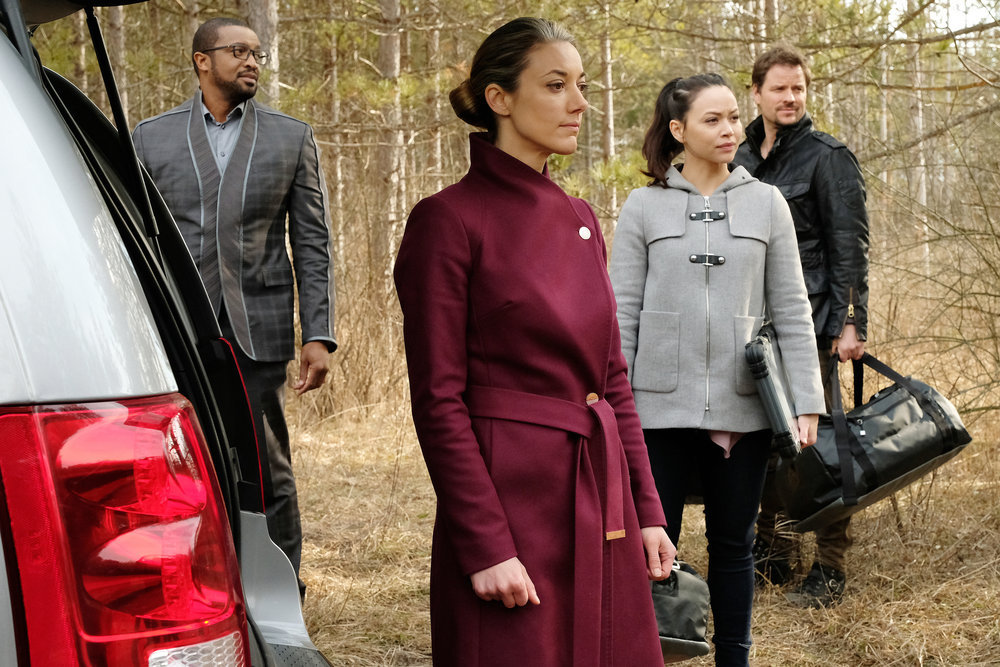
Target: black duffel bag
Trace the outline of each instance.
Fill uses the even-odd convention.
[[[831,391],[831,415],[821,415],[817,442],[792,459],[780,459],[775,475],[776,488],[789,517],[795,521],[794,530],[801,532],[811,531],[846,517],[894,493],[957,455],[971,440],[955,407],[943,396],[925,383],[903,376],[867,353],[855,367],[855,401],[859,403],[863,364],[892,380],[894,384],[876,393],[869,401],[844,414],[836,359],[831,359],[828,380]]]

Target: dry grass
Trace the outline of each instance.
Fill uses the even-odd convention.
[[[1000,478],[994,425],[982,431],[964,453],[936,473],[855,516],[847,598],[831,610],[798,610],[787,605],[779,589],[761,590],[755,605],[753,665],[797,666],[1000,665]],[[401,400],[320,420],[301,404],[290,406],[305,533],[303,575],[309,586],[305,614],[313,639],[335,665],[430,665],[430,649],[427,592],[434,499],[406,410]],[[705,572],[703,519],[698,506],[690,506],[681,542],[683,556]],[[803,545],[806,568],[811,559],[809,535]],[[695,666],[711,664],[710,657],[686,663]]]
[[[334,665],[429,665],[430,643],[427,597],[434,496],[407,415],[400,409],[377,408],[361,419],[358,412],[338,415],[316,425],[303,425],[292,410],[293,444],[304,530],[303,577],[309,587],[305,611],[312,638]]]

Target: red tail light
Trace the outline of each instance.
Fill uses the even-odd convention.
[[[247,652],[246,619],[234,549],[216,478],[211,472],[201,430],[190,404],[180,395],[80,405],[42,406],[20,409],[0,408],[0,473],[6,495],[23,598],[32,666],[192,664],[172,657],[195,645],[220,657],[216,665],[244,665]]]

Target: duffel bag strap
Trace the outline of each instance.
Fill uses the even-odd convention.
[[[841,484],[843,501],[846,506],[857,505],[859,496],[853,466],[855,460],[861,469],[863,478],[869,490],[879,485],[878,474],[869,456],[848,426],[842,398],[839,377],[839,358],[834,353],[831,357],[828,369],[828,381],[831,391],[831,419],[833,423],[839,464],[841,471]],[[860,405],[859,390],[861,386],[860,378],[856,374],[854,388],[856,407]]]
[[[838,457],[841,470],[841,483],[844,503],[848,506],[858,504],[858,495],[853,470],[850,441],[851,435],[847,425],[845,412],[843,406],[838,368],[839,358],[832,354],[828,366],[828,376],[827,380],[830,388],[831,402],[831,419],[833,423]]]
[[[853,460],[858,463],[862,471],[862,476],[866,484],[866,489],[870,490],[877,488],[880,484],[878,473],[868,454],[855,435],[849,428],[847,432],[849,447],[853,454]],[[857,503],[858,499],[855,494],[849,497],[845,494],[844,500],[846,505],[852,505]]]
[[[949,421],[942,413],[940,407],[928,396],[913,384],[910,378],[905,377],[868,353],[864,353],[861,361],[877,372],[885,376],[906,390],[916,400],[923,410],[934,422],[945,443],[949,445],[953,444],[956,434]]]
[[[860,360],[852,360],[852,369],[854,389],[853,394],[854,401],[853,405],[855,408],[864,404],[864,392],[863,388],[864,382],[864,363]]]

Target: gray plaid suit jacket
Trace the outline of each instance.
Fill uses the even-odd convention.
[[[201,268],[206,244],[217,243],[221,294],[209,294],[217,308],[225,308],[239,344],[248,357],[258,361],[287,361],[294,357],[294,287],[297,282],[302,342],[322,341],[331,351],[337,347],[334,335],[334,286],[327,191],[311,126],[249,99],[242,117],[239,138],[224,174],[220,175],[206,134],[200,91],[180,106],[139,123],[132,134],[137,152],[167,204],[197,265]],[[214,215],[214,239],[203,233]],[[292,257],[286,251],[286,222]]]

